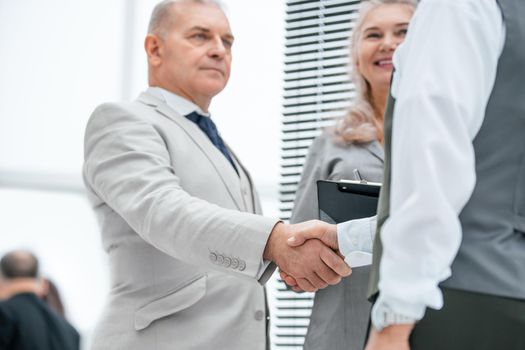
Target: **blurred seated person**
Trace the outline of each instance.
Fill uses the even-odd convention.
[[[74,350],[79,349],[80,338],[78,333],[65,319],[50,308],[41,298],[46,293],[47,285],[39,276],[39,264],[37,259],[32,253],[25,251],[13,251],[6,254],[0,261],[0,350]]]

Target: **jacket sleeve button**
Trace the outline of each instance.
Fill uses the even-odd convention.
[[[237,258],[233,258],[231,262],[231,268],[236,269],[239,267],[239,260]]]

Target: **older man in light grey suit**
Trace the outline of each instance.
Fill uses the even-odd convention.
[[[277,265],[295,277],[305,290],[315,290],[340,281],[350,270],[338,255],[318,241],[313,241],[297,249],[288,247],[286,241],[293,232],[332,229],[329,225],[313,222],[295,225],[285,225],[277,220],[259,216],[260,206],[251,178],[238,159],[222,140],[208,114],[208,108],[213,97],[223,89],[229,78],[233,39],[227,19],[218,5],[210,0],[163,1],[154,10],[145,44],[148,59],[150,88],[132,103],[105,103],[95,110],[86,128],[84,177],[90,199],[100,222],[104,248],[109,256],[111,271],[111,289],[108,303],[93,340],[93,349],[145,349],[152,350],[219,349],[238,350],[267,348],[267,315],[263,284]]]

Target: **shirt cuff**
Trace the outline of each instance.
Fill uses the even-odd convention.
[[[337,225],[337,233],[339,249],[342,255],[345,256],[345,262],[352,267],[356,267],[370,265],[372,261],[372,252],[373,242],[375,235],[377,220],[377,216],[353,220],[341,223]]]
[[[371,321],[374,328],[380,331],[389,326],[399,324],[409,324],[414,323],[422,319],[425,313],[426,307],[424,304],[408,304],[387,299],[382,297],[380,292],[378,299],[372,308],[371,317]]]
[[[256,276],[256,280],[259,281],[260,281],[272,262],[272,261],[267,260],[263,260],[259,266],[259,269]],[[272,272],[273,274],[273,271]]]

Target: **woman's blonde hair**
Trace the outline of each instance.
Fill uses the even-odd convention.
[[[370,0],[363,1],[359,16],[353,31],[351,38],[350,48],[351,68],[350,77],[355,86],[356,91],[356,95],[351,107],[345,116],[338,120],[333,130],[336,141],[346,144],[353,143],[364,143],[383,138],[383,124],[382,120],[377,120],[376,115],[376,111],[372,102],[371,87],[369,83],[360,72],[357,66],[359,44],[362,35],[364,20],[371,11],[382,5],[397,4],[411,6],[414,10],[417,5],[417,0]]]

